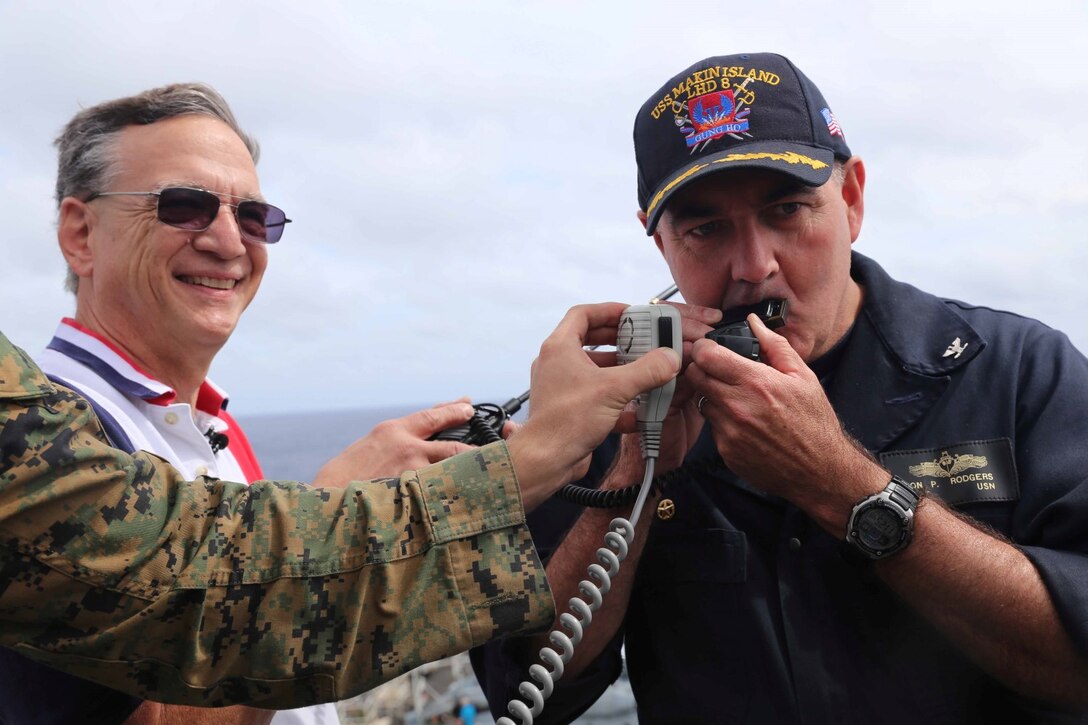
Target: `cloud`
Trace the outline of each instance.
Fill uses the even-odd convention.
[[[1082,3],[1042,0],[1028,13],[1012,2],[835,3],[802,7],[778,1],[750,7],[712,3],[485,3],[197,2],[176,7],[142,3],[0,3],[0,63],[5,112],[0,118],[0,216],[5,219],[0,328],[31,351],[42,346],[73,302],[60,289],[64,266],[55,245],[52,138],[79,107],[180,79],[211,82],[229,99],[242,124],[261,140],[263,193],[296,220],[275,249],[262,291],[211,372],[234,395],[236,411],[257,412],[433,402],[469,393],[479,399],[501,400],[524,390],[538,345],[572,303],[606,299],[642,302],[667,285],[667,270],[637,224],[631,126],[637,106],[672,74],[702,57],[725,52],[780,50],[819,84],[869,171],[865,230],[856,246],[908,281],[939,293],[1023,312],[1065,330],[1086,350],[1083,231],[1088,218],[1083,121],[1088,82],[1080,35],[1088,13]]]

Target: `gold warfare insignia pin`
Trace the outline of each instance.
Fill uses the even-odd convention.
[[[949,478],[965,471],[975,468],[984,468],[989,464],[986,456],[973,455],[969,454],[953,455],[947,451],[943,451],[937,459],[910,466],[910,473],[914,476],[920,477],[931,476]]]

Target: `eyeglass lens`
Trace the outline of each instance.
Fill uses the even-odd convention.
[[[168,225],[191,231],[199,231],[209,228],[218,213],[221,203],[219,197],[212,193],[204,190],[173,187],[164,189],[159,193],[157,211],[159,220]],[[286,221],[285,213],[277,207],[254,200],[244,200],[234,206],[241,235],[251,241],[274,243],[281,238]]]

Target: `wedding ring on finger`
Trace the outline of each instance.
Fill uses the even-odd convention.
[[[701,416],[703,412],[703,407],[707,400],[706,395],[700,395],[696,403],[697,409]]]

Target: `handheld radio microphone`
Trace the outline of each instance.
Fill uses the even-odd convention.
[[[746,319],[749,313],[756,313],[770,330],[782,328],[788,322],[789,300],[778,298],[764,300],[751,306],[731,309],[725,312],[725,320],[704,336],[742,356],[755,361],[761,361],[761,351],[760,346]]]
[[[449,428],[432,435],[428,440],[450,440],[463,442],[475,445],[482,445],[500,440],[503,426],[529,399],[530,391],[525,392],[500,406],[485,403],[474,405],[474,416],[467,423]],[[650,299],[650,304],[641,307],[650,307],[668,299],[678,293],[678,288],[674,283]],[[587,349],[594,349],[596,345]]]
[[[617,360],[620,365],[632,362],[657,347],[670,347],[683,355],[681,320],[678,310],[672,306],[652,304],[629,306],[621,317],[617,333]],[[637,399],[636,421],[641,437],[644,457],[656,457],[659,451],[661,427],[667,413],[675,390],[676,382],[675,378],[659,388],[640,394]]]

